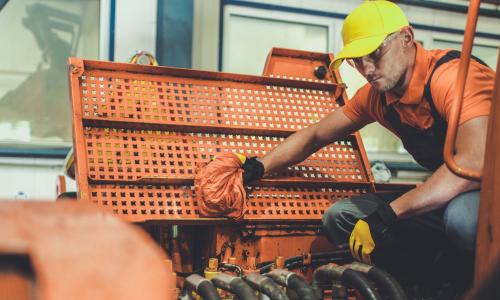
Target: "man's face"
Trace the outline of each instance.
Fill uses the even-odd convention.
[[[400,42],[400,32],[389,35],[379,47],[374,51],[366,56],[347,60],[349,64],[358,70],[374,88],[380,92],[385,92],[390,90],[397,86],[401,81],[405,72],[406,66],[406,62],[404,52]]]

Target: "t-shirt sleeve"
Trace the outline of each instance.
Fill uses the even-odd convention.
[[[372,115],[369,111],[369,96],[370,92],[368,86],[364,86],[359,89],[353,97],[348,101],[347,100],[345,104],[342,108],[342,110],[346,116],[354,122],[360,125],[361,127],[366,125],[375,121]]]
[[[459,121],[459,125],[477,117],[489,115],[491,105],[493,90],[494,79],[495,73],[490,69],[474,61],[469,68],[469,72],[467,78],[465,87],[463,104]],[[448,123],[451,113],[452,104],[455,100],[458,93],[456,80],[459,66],[459,60],[455,60],[439,67],[435,72],[431,84],[431,93],[436,109]]]

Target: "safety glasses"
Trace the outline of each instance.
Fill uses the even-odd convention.
[[[367,63],[377,65],[384,56],[389,52],[390,48],[390,42],[398,37],[400,32],[395,33],[391,34],[385,38],[381,45],[375,50],[369,54],[361,57],[346,59],[347,63],[351,66],[357,69],[361,69],[363,65]]]

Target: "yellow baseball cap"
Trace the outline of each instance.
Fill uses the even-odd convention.
[[[360,57],[364,56],[376,50],[388,35],[401,29],[401,28],[410,25],[402,10],[395,4],[389,1],[381,0],[370,0],[364,2],[351,12],[345,19],[342,30],[343,46],[342,50],[336,55],[330,65],[331,71],[335,70],[340,66],[344,59]]]

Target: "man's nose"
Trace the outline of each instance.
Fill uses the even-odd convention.
[[[362,58],[361,59],[361,69],[365,77],[373,74],[375,70],[375,64],[371,61],[365,57],[364,57]]]

